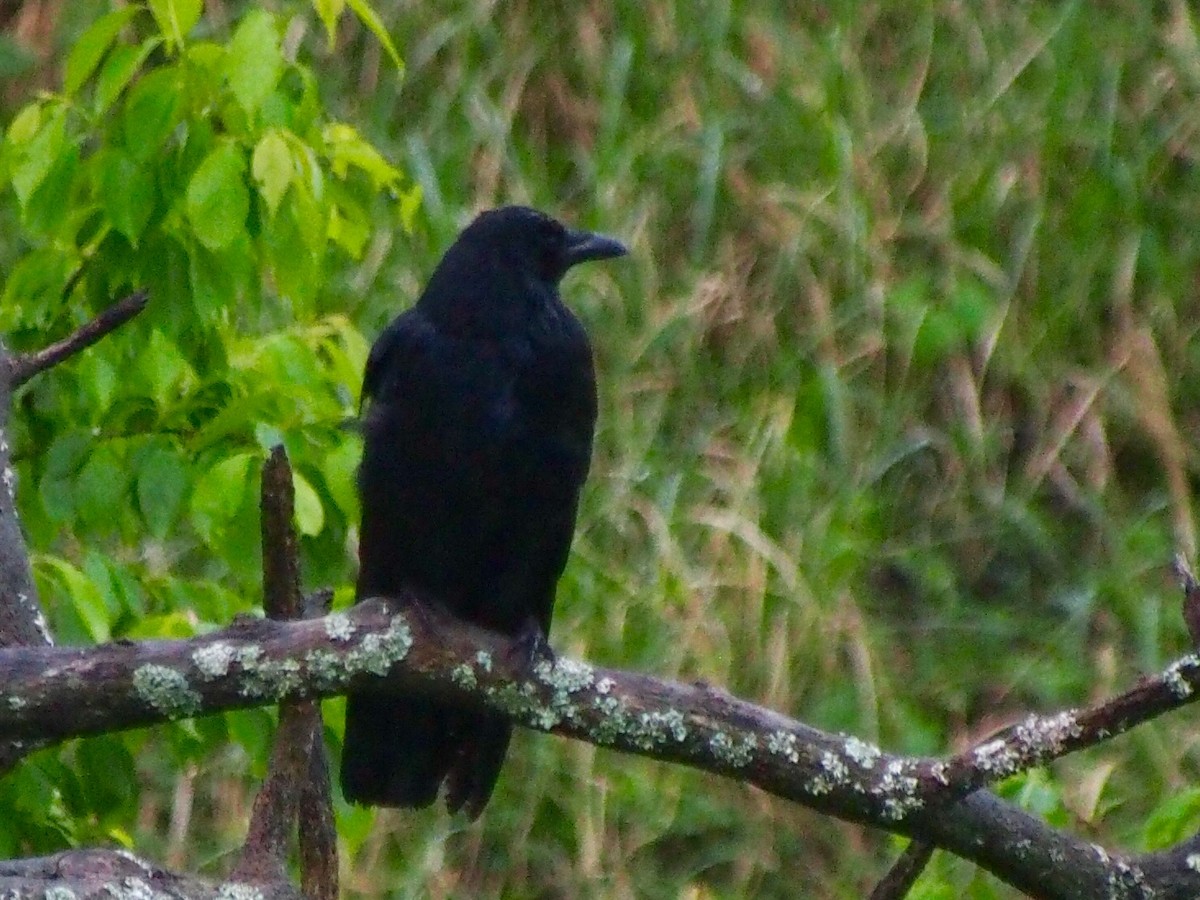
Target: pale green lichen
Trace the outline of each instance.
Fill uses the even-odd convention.
[[[489,687],[486,692],[488,697],[500,705],[502,709],[533,727],[545,731],[549,731],[563,720],[563,713],[552,705],[540,701],[535,686],[527,683],[518,685],[509,683],[498,687]]]
[[[845,745],[845,752],[847,757],[855,762],[864,769],[871,770],[882,755],[882,751],[877,747],[852,736],[847,739]]]
[[[470,690],[478,686],[477,678],[474,670],[470,664],[462,663],[455,667],[451,672],[451,678],[454,683],[465,690]]]
[[[350,673],[365,672],[381,676],[388,673],[393,665],[406,657],[413,643],[412,632],[404,616],[399,614],[392,617],[389,627],[385,632],[378,634],[374,633],[364,636],[358,648],[345,655],[345,669]]]
[[[1164,681],[1171,692],[1181,699],[1189,698],[1193,692],[1193,687],[1183,671],[1187,669],[1195,670],[1200,664],[1200,658],[1193,654],[1189,654],[1175,662],[1165,670],[1162,676]]]
[[[302,685],[301,668],[298,662],[292,659],[271,660],[262,658],[260,653],[251,661],[242,662],[243,671],[240,692],[243,696],[261,699],[269,698],[280,699],[296,691]]]
[[[919,795],[920,782],[917,778],[908,773],[905,762],[901,760],[890,761],[878,788],[882,795],[884,816],[894,821],[899,820],[924,805],[924,801]]]
[[[491,673],[493,663],[491,654],[486,651],[481,650],[476,653],[476,662],[482,672],[487,673]]]
[[[544,683],[558,693],[569,694],[590,687],[594,680],[594,670],[589,664],[566,658],[560,657],[553,660],[540,660],[534,668],[534,674]]]
[[[709,748],[717,759],[731,766],[738,767],[744,767],[752,761],[754,751],[758,748],[757,736],[750,734],[742,736],[740,740],[723,731],[718,731],[709,739]]]
[[[849,769],[844,761],[831,751],[824,751],[818,765],[819,771],[808,782],[809,791],[816,797],[828,793],[838,786],[846,784],[849,780]]]
[[[7,704],[11,710],[16,711],[21,709],[27,705],[27,701],[21,697],[16,695],[12,695],[7,698]]]
[[[533,668],[534,681],[488,688],[486,694],[506,711],[535,728],[548,731],[564,721],[580,722],[580,708],[572,699],[572,695],[589,687],[594,681],[594,670],[587,664],[564,658],[540,660]],[[464,664],[453,670],[452,677],[460,687],[469,688],[474,686],[477,674]],[[487,673],[491,668],[491,657],[481,651],[476,657],[482,671]],[[549,689],[551,696],[543,699],[545,689]]]
[[[972,753],[975,765],[983,772],[987,773],[997,778],[1005,777],[1014,773],[1019,769],[1020,760],[1014,749],[1001,739],[996,739],[975,749]]]
[[[355,634],[355,626],[349,616],[344,613],[333,613],[325,618],[325,631],[330,638],[337,641],[347,641]]]
[[[594,680],[594,670],[590,665],[566,658],[556,658],[552,660],[541,660],[534,666],[534,674],[541,683],[553,692],[546,705],[557,720],[569,719],[577,721],[579,717],[579,709],[570,698],[572,694],[590,687]]]
[[[782,757],[793,763],[798,763],[800,758],[797,746],[797,738],[795,734],[782,730],[777,730],[768,735],[766,749],[771,753]]]
[[[615,686],[615,682],[610,678],[604,676],[596,685],[596,692],[601,695],[607,695]]]
[[[611,745],[618,743],[620,738],[627,733],[632,718],[623,700],[615,695],[609,694],[608,689],[600,691],[600,684],[597,689],[602,695],[593,699],[593,707],[602,714],[603,718],[592,730],[592,735],[599,743]]]
[[[225,642],[218,642],[194,651],[191,659],[203,679],[208,680],[226,676],[235,663],[241,668],[240,692],[242,696],[260,699],[272,698],[277,699],[289,695],[302,685],[301,665],[292,659],[274,660],[267,658],[261,647],[253,644],[238,646]]]
[[[340,656],[332,651],[321,649],[315,649],[305,654],[305,664],[309,672],[313,685],[320,691],[334,691],[343,686],[346,680],[346,674]]]
[[[688,731],[683,713],[675,709],[669,709],[664,712],[646,712],[637,717],[636,726],[631,729],[631,736],[637,745],[649,750],[673,740],[678,743],[687,739]]]
[[[139,667],[133,674],[133,685],[141,700],[149,704],[155,709],[173,719],[193,716],[201,709],[202,697],[191,688],[186,677],[170,667],[148,664]]]
[[[192,654],[192,661],[202,677],[208,680],[224,676],[228,673],[230,665],[234,661],[236,653],[234,646],[224,642],[217,642],[198,649]]]
[[[45,889],[43,893],[44,900],[76,900],[76,896],[75,892],[68,888],[63,886],[54,886]]]

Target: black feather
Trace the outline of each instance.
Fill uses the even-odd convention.
[[[358,597],[389,596],[407,588],[477,625],[515,637],[532,623],[549,633],[556,584],[568,557],[580,491],[590,462],[597,403],[591,349],[583,326],[561,301],[557,284],[572,264],[624,254],[626,248],[608,237],[572,230],[533,209],[508,207],[479,215],[444,255],[419,301],[383,330],[370,353],[364,377],[364,455],[359,471],[362,511]],[[431,804],[445,781],[448,807],[477,817],[493,791],[510,739],[511,725],[498,715],[414,696],[401,698],[362,694],[348,697],[341,784],[348,800],[375,805],[417,807]]]

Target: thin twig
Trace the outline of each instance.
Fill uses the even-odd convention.
[[[335,900],[338,895],[338,865],[331,790],[323,741],[323,725],[318,702],[292,699],[280,703],[280,720],[267,778],[255,800],[247,837],[235,876],[258,882],[278,881],[285,871],[288,837],[293,821],[298,824],[302,887],[305,898]],[[298,542],[292,523],[294,508],[293,474],[283,446],[275,446],[263,466],[261,502],[264,608],[269,618],[280,620],[300,618],[303,612],[299,584]],[[328,612],[318,602],[318,615]]]
[[[1182,614],[1194,647],[1200,647],[1200,585],[1184,554],[1181,552],[1176,555],[1174,562],[1175,573],[1179,577],[1184,594],[1182,608]]]
[[[35,352],[11,358],[9,362],[9,379],[12,387],[20,386],[34,376],[94,344],[109,333],[132,319],[144,309],[148,301],[148,291],[139,290],[109,307],[66,338]]]
[[[304,896],[310,900],[336,900],[339,896],[339,865],[337,851],[337,836],[327,752],[324,742],[320,705],[314,701],[305,705],[310,709],[311,747],[308,776],[301,781],[298,823],[301,886]],[[313,616],[328,615],[332,592],[320,592],[310,608],[309,598],[305,598],[305,614]]]
[[[299,618],[301,614],[297,541],[292,524],[294,512],[294,492],[292,471],[284,446],[278,445],[272,449],[262,468],[261,515],[263,566],[264,610],[271,619],[284,620]]]
[[[909,892],[931,858],[935,848],[933,844],[914,839],[907,846],[904,851],[871,893],[870,900],[902,900]]]
[[[232,876],[235,880],[256,883],[265,883],[285,880],[289,829],[296,818],[299,802],[299,793],[296,788],[308,770],[312,731],[308,722],[290,706],[282,711],[269,766],[268,775],[254,801],[246,839],[239,860],[233,869]]]

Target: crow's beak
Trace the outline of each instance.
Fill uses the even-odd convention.
[[[567,252],[566,256],[568,267],[585,261],[611,258],[626,255],[629,250],[620,241],[604,235],[585,231],[569,230]]]

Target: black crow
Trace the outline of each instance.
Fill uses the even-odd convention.
[[[567,561],[581,488],[589,467],[597,405],[591,347],[582,325],[561,300],[557,286],[568,269],[579,262],[621,256],[627,249],[613,238],[569,228],[532,208],[506,207],[478,215],[445,254],[415,306],[392,321],[371,348],[364,377],[364,453],[358,476],[362,506],[357,597],[389,596],[407,588],[469,622],[513,637],[543,640],[548,635],[557,582]],[[490,797],[510,741],[511,725],[497,714],[424,698],[353,694],[348,697],[341,775],[344,794],[349,801],[382,806],[421,807],[431,804],[445,781],[447,808],[477,817]]]

